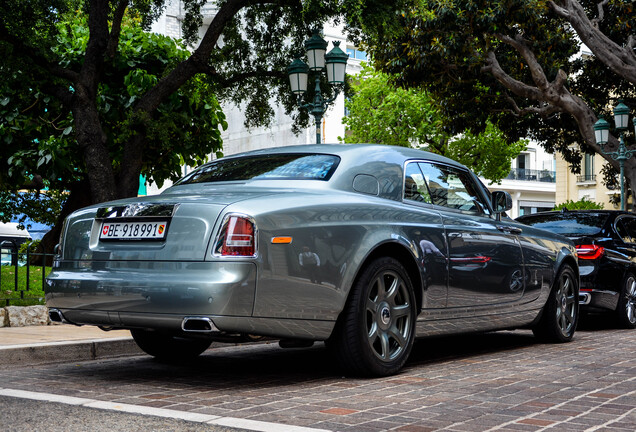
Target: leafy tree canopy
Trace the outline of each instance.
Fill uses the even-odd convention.
[[[221,128],[227,127],[223,112],[205,76],[195,76],[164,100],[152,115],[132,110],[136,100],[179,63],[190,55],[186,48],[171,38],[142,31],[137,18],[128,17],[120,29],[118,54],[104,71],[96,93],[96,105],[106,145],[115,170],[126,163],[124,145],[139,128],[145,129],[143,162],[140,171],[149,181],[161,184],[168,179],[175,180],[180,177],[182,164],[197,165],[207,159],[208,155],[221,147]],[[5,79],[0,84],[0,137],[3,168],[0,172],[2,191],[1,219],[6,222],[17,214],[23,214],[38,222],[54,225],[60,212],[60,203],[85,180],[87,169],[80,144],[74,136],[74,115],[68,106],[49,94],[50,77],[42,76],[38,70],[14,65],[0,65]],[[56,23],[55,42],[51,47],[52,53],[62,67],[73,69],[81,68],[89,38],[87,18],[82,12],[68,15],[66,20]],[[33,192],[15,193],[17,189],[30,188]],[[45,187],[50,190],[42,195],[38,192]],[[89,198],[82,201],[82,205],[91,204]],[[69,91],[72,95],[75,89],[69,85]]]
[[[69,194],[61,216],[82,205],[136,195],[140,172],[159,182],[174,175],[176,163],[196,163],[206,152],[220,148],[218,129],[223,127],[222,114],[214,97],[242,105],[249,125],[267,125],[275,113],[269,103],[283,105],[297,120],[296,126],[308,123],[307,113],[297,111],[285,70],[294,54],[300,52],[312,29],[331,19],[338,23],[346,18],[350,32],[368,26],[380,27],[393,17],[393,10],[401,7],[402,1],[358,0],[213,0],[215,13],[200,39],[204,5],[210,11],[208,2],[201,0],[183,0],[182,36],[190,51],[164,39],[140,35],[138,27],[147,30],[167,6],[165,0],[22,0],[18,2],[0,2],[0,54],[4,58],[0,70],[7,81],[0,84],[0,139],[11,144],[11,149],[2,148],[2,173],[11,171],[10,176],[2,176],[2,189],[15,189],[19,184],[37,189],[47,181],[51,188],[68,190]],[[59,222],[50,237],[56,240],[60,227]]]
[[[498,128],[487,119],[486,129],[476,134],[468,130],[461,134],[452,136],[447,125],[451,122],[443,116],[443,109],[427,92],[416,88],[403,88],[392,84],[388,75],[365,66],[358,77],[359,81],[351,85],[353,94],[346,103],[349,113],[343,120],[348,129],[344,142],[364,142],[417,147],[452,158],[470,167],[479,175],[496,182],[506,177],[510,171],[510,161],[526,148],[527,140],[518,140],[511,143]]]
[[[599,113],[609,117],[619,97],[636,110],[636,56],[633,49],[636,41],[632,34],[636,24],[633,2],[616,0],[589,1],[555,0],[413,0],[395,13],[390,26],[365,26],[365,31],[356,33],[359,41],[372,55],[376,68],[397,76],[398,82],[406,86],[423,87],[438,101],[446,118],[453,119],[453,128],[458,131],[468,128],[476,132],[485,129],[488,119],[497,118],[496,122],[511,140],[526,136],[536,139],[549,151],[559,150],[578,172],[582,152],[601,152],[594,138],[593,127]],[[626,175],[629,181],[636,181],[636,160],[629,160],[626,165]],[[591,51],[591,55],[580,56],[582,43]],[[608,149],[614,150],[618,142],[612,135]],[[617,169],[618,162],[605,158]]]

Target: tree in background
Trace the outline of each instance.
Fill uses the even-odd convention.
[[[395,7],[396,2],[347,0],[333,2],[320,0],[217,0],[215,14],[202,38],[198,35],[203,19],[201,9],[207,2],[200,0],[183,0],[183,41],[192,48],[187,52],[165,38],[145,36],[136,31],[146,29],[162,14],[167,0],[22,0],[18,2],[0,2],[0,46],[2,82],[0,86],[0,138],[2,142],[1,190],[12,192],[23,187],[36,190],[46,185],[69,192],[61,217],[84,205],[137,195],[140,173],[146,173],[154,181],[173,177],[175,162],[196,164],[204,153],[220,148],[220,130],[224,121],[216,98],[242,105],[249,125],[267,125],[275,113],[270,103],[282,104],[297,119],[296,128],[308,121],[308,114],[297,110],[285,70],[295,50],[301,49],[311,29],[332,18],[338,19],[344,11],[352,17],[383,22]],[[58,222],[42,243],[50,245],[55,243],[62,225]],[[84,23],[74,21],[78,13]]]
[[[511,140],[526,136],[537,140],[549,151],[560,151],[578,172],[581,154],[597,152],[602,154],[594,139],[593,127],[599,113],[608,117],[618,98],[624,98],[627,105],[636,108],[636,57],[634,50],[636,39],[632,35],[636,22],[633,2],[615,0],[589,1],[553,0],[459,0],[451,2],[444,0],[410,1],[381,27],[368,23],[356,34],[358,42],[372,55],[376,68],[398,76],[400,84],[411,87],[422,87],[436,100],[445,102],[441,106],[445,117],[453,120],[455,131],[468,128],[477,133],[485,127],[487,118],[497,117],[497,123]],[[625,166],[628,183],[636,183],[636,159],[630,159]],[[592,52],[592,56],[579,56],[582,41]],[[614,150],[619,142],[613,135],[607,149]],[[615,169],[618,163],[605,157]],[[579,150],[573,150],[571,144],[579,144]]]
[[[406,89],[392,84],[389,76],[365,65],[361,73],[356,78],[360,81],[352,84],[352,97],[345,103],[349,114],[342,119],[347,128],[347,134],[342,141],[354,143],[377,143],[421,148],[456,160],[468,166],[478,174],[492,181],[497,182],[506,177],[510,172],[511,160],[527,147],[527,140],[508,141],[502,132],[488,120],[484,131],[475,134],[469,130],[452,137],[445,125],[451,122],[443,117],[443,112],[438,103],[429,96],[427,92],[414,88]]]
[[[571,210],[569,211],[578,210],[599,210],[604,208],[603,204],[598,203],[589,200],[585,198],[580,199],[582,200],[576,201],[569,200],[556,206],[555,206],[553,210]]]
[[[135,18],[127,18],[121,24],[117,57],[104,70],[95,94],[96,110],[99,117],[103,143],[108,152],[112,170],[126,171],[126,145],[142,127],[144,138],[137,143],[144,151],[134,184],[137,189],[139,173],[160,185],[166,180],[180,178],[182,164],[197,165],[221,147],[221,128],[226,126],[223,112],[209,84],[195,76],[166,98],[151,116],[139,113],[132,109],[136,100],[188,55],[188,51],[171,38],[144,32]],[[37,69],[30,70],[18,63],[0,67],[7,70],[6,79],[0,85],[2,97],[0,101],[0,138],[4,144],[1,151],[5,168],[2,183],[0,211],[5,221],[13,215],[21,214],[39,222],[55,225],[59,216],[63,217],[76,208],[92,203],[87,179],[89,167],[74,132],[75,112],[58,99],[49,95],[51,78],[39,76]],[[51,48],[58,64],[70,70],[81,69],[90,36],[86,16],[81,13],[67,15],[66,20],[57,23],[56,43]],[[43,240],[42,249],[51,250],[59,235],[51,235]],[[75,90],[71,84],[67,92],[74,96]],[[69,204],[62,210],[60,203],[65,201]],[[26,192],[16,193],[16,189],[27,188]],[[44,188],[49,190],[43,194],[39,192]]]

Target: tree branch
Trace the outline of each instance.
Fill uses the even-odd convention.
[[[129,3],[129,0],[121,0],[117,6],[114,15],[111,26],[111,30],[108,42],[106,53],[107,56],[112,59],[115,55],[117,51],[121,30],[122,20]]]
[[[533,52],[532,52],[523,39],[521,35],[517,35],[513,38],[502,34],[495,34],[495,37],[501,41],[511,46],[521,54],[528,64],[533,80],[539,89],[545,92],[549,86],[548,80],[542,68]]]
[[[503,86],[519,96],[535,100],[541,100],[542,95],[539,89],[530,86],[509,76],[501,67],[494,52],[490,51],[487,55],[486,61],[486,65],[481,68],[481,71],[485,73],[491,73]]]
[[[597,4],[598,16],[599,17],[593,20],[592,21],[593,26],[598,29],[598,25],[604,18],[604,6],[609,3],[609,0],[603,0],[603,1]]]
[[[276,3],[280,0],[227,0],[219,9],[214,17],[198,47],[189,58],[175,67],[171,73],[164,77],[137,102],[135,109],[141,111],[150,112],[157,108],[164,99],[175,91],[188,80],[197,73],[207,73],[211,70],[208,65],[208,60],[226,26],[240,10],[250,5]]]
[[[595,57],[609,67],[612,71],[632,84],[636,84],[636,56],[633,50],[633,39],[630,35],[625,46],[620,46],[600,31],[597,24],[604,18],[603,6],[607,4],[607,0],[598,3],[599,17],[593,21],[588,18],[583,7],[578,1],[570,0],[553,0],[548,3],[554,13],[569,22],[583,43],[591,50]]]

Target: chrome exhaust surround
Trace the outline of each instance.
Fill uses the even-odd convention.
[[[211,319],[207,317],[202,317],[193,316],[189,317],[185,317],[182,322],[181,328],[185,332],[208,333],[219,332],[219,330],[214,324]]]
[[[579,295],[579,304],[582,305],[586,305],[590,304],[591,300],[591,294],[587,292],[580,292]]]
[[[64,316],[60,310],[54,308],[50,308],[52,309],[49,309],[49,319],[53,322],[57,322],[61,323],[72,324],[67,320],[66,320]]]

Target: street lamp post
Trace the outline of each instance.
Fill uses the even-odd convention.
[[[289,65],[287,69],[292,91],[297,97],[297,103],[301,109],[308,109],[310,114],[314,116],[316,127],[316,143],[321,144],[320,126],[325,112],[330,103],[334,101],[339,94],[341,85],[344,84],[346,65],[349,56],[339,48],[340,41],[333,41],[334,48],[326,54],[327,43],[319,34],[318,30],[314,30],[312,37],[304,43],[308,58],[308,64],[297,58]],[[326,70],[329,85],[335,86],[335,92],[333,98],[325,99],[322,95],[320,81],[321,73]],[[315,76],[315,95],[312,102],[303,103],[303,96],[307,90],[309,72],[313,72]]]
[[[620,170],[620,183],[621,193],[620,198],[621,206],[621,210],[625,210],[626,206],[625,198],[624,175],[624,167],[625,161],[631,158],[636,152],[636,150],[627,150],[624,139],[624,134],[628,127],[629,113],[629,109],[621,100],[614,110],[614,115],[615,125],[620,134],[618,151],[604,151],[609,138],[609,123],[601,117],[594,125],[596,143],[601,147],[601,151],[606,155],[619,162]],[[636,117],[633,122],[634,128],[636,134]]]

